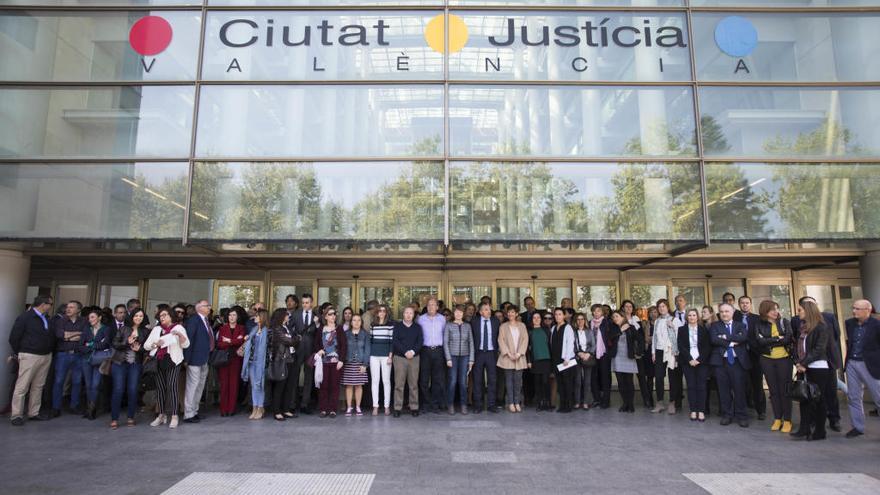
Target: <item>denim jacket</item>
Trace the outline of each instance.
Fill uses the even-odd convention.
[[[357,362],[369,367],[369,360],[371,351],[370,336],[365,330],[361,329],[356,336],[350,329],[345,332],[347,347],[347,355],[345,361],[347,363],[353,363]]]
[[[264,327],[261,334],[256,333],[258,329],[255,325],[251,330],[247,340],[244,345],[243,364],[241,374],[242,381],[251,382],[252,386],[260,387],[264,383],[267,352],[267,346],[270,330]],[[251,357],[256,367],[253,374],[251,374]]]

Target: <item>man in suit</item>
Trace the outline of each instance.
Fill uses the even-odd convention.
[[[199,406],[206,382],[209,369],[208,363],[210,354],[215,349],[215,337],[208,317],[211,311],[211,304],[204,299],[197,302],[195,306],[195,313],[185,322],[185,328],[190,345],[184,350],[184,359],[187,365],[186,370],[186,382],[184,398],[184,423],[198,423],[204,418],[199,415]]]
[[[300,308],[295,311],[289,323],[292,327],[294,334],[300,337],[299,343],[296,347],[294,356],[295,360],[293,370],[294,391],[290,408],[294,413],[298,410],[305,414],[311,414],[312,389],[314,388],[314,367],[306,363],[307,359],[311,356],[317,327],[316,320],[317,316],[313,306],[313,298],[311,294],[305,292],[300,299]],[[303,388],[300,393],[298,386],[300,373],[303,373]]]
[[[56,341],[54,332],[49,323],[54,300],[49,296],[37,296],[29,310],[19,316],[14,323],[9,336],[9,341],[13,354],[19,362],[18,373],[11,401],[11,424],[18,427],[24,424],[23,414],[25,397],[29,395],[28,414],[29,420],[46,420],[50,418],[41,413],[42,395],[51,363]]]
[[[496,391],[497,387],[496,380],[496,368],[498,349],[498,337],[500,326],[500,321],[492,315],[491,303],[482,301],[479,306],[479,314],[470,321],[475,351],[475,362],[472,370],[473,376],[473,399],[474,413],[479,414],[483,409],[483,394],[486,389],[486,400],[488,412],[496,413],[500,411],[496,404]]]
[[[534,298],[531,296],[526,296],[523,300],[523,304],[526,310],[520,313],[520,321],[525,324],[526,328],[530,330],[532,329],[532,316],[536,311]]]
[[[683,294],[677,294],[674,299],[675,310],[670,314],[673,318],[673,328],[676,330],[687,323],[686,315],[687,313],[687,301]]]
[[[292,323],[294,315],[299,306],[299,298],[294,294],[288,294],[285,298],[285,306],[287,310],[289,320],[288,321],[288,327],[293,328]]]
[[[760,365],[760,355],[757,348],[747,345],[751,366],[747,378],[747,403],[755,410],[758,420],[764,420],[766,416],[766,397],[764,391],[764,387],[763,372]],[[734,321],[739,321],[745,326],[748,332],[749,342],[756,341],[757,325],[759,321],[759,315],[752,313],[752,301],[750,297],[743,295],[738,300],[739,309],[734,312]]]
[[[724,303],[718,308],[721,319],[710,326],[710,335],[713,348],[710,359],[717,381],[721,398],[721,425],[729,425],[735,417],[741,427],[749,427],[748,416],[746,410],[746,377],[747,371],[750,367],[750,361],[746,345],[748,341],[748,330],[742,322],[734,320],[734,307],[730,304]]]
[[[832,380],[827,380],[826,387],[822,392],[826,408],[829,426],[835,432],[841,432],[840,420],[841,418],[839,400],[837,393],[838,374],[837,370],[843,368],[842,357],[842,352],[840,347],[841,331],[836,315],[832,313],[823,311],[821,314],[826,325],[832,332],[832,342],[827,348],[827,358],[828,364],[832,370]],[[801,323],[800,318],[796,315],[790,320],[795,336],[799,335]],[[815,297],[805,296],[798,300],[798,304],[808,301],[816,303]]]
[[[880,320],[871,317],[871,302],[863,299],[854,302],[852,306],[853,318],[846,320],[845,324],[847,343],[846,368],[847,393],[852,429],[846,434],[846,438],[855,438],[864,434],[865,426],[865,415],[863,407],[863,387],[867,389],[876,406],[880,409]]]

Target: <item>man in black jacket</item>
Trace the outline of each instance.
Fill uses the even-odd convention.
[[[864,434],[865,426],[865,416],[863,406],[863,399],[864,389],[867,388],[870,396],[874,403],[880,406],[880,321],[871,317],[871,302],[863,299],[854,302],[852,306],[853,318],[846,320],[845,325],[847,338],[846,375],[847,379],[849,408],[852,428],[846,435],[847,438],[854,438]]]
[[[751,365],[746,346],[748,339],[748,331],[741,321],[734,321],[734,307],[730,304],[724,303],[718,308],[722,320],[712,324],[710,328],[710,336],[713,347],[710,359],[718,384],[721,400],[721,425],[729,425],[735,417],[741,427],[749,427],[745,396],[746,392],[746,375]]]
[[[305,292],[300,299],[300,307],[293,312],[288,324],[293,331],[294,335],[301,338],[295,349],[293,370],[295,375],[290,378],[297,385],[299,381],[299,374],[303,372],[303,387],[301,392],[295,384],[290,408],[295,416],[298,408],[303,414],[311,414],[311,406],[312,391],[314,387],[314,367],[305,362],[313,354],[312,350],[317,327],[316,320],[317,313],[313,306],[313,298],[311,294]]]
[[[752,301],[750,297],[743,295],[738,300],[739,309],[734,312],[734,321],[740,321],[747,329],[749,340],[748,349],[751,365],[747,375],[747,401],[751,407],[755,409],[758,420],[764,420],[766,413],[766,398],[764,390],[764,379],[763,372],[760,365],[760,355],[757,349],[751,345],[757,331],[757,325],[759,321],[759,315],[752,313]]]
[[[20,426],[24,424],[23,410],[25,397],[29,394],[28,416],[32,420],[45,420],[49,417],[40,413],[42,393],[50,366],[55,345],[55,335],[49,324],[53,300],[50,296],[37,296],[30,309],[17,318],[10,333],[9,341],[13,352],[19,363],[18,375],[13,394],[11,408],[11,425]]]
[[[832,332],[832,342],[827,348],[827,362],[832,371],[832,379],[827,381],[826,386],[822,393],[826,408],[829,427],[836,432],[841,432],[840,421],[841,417],[837,391],[838,375],[837,371],[843,367],[840,344],[841,338],[841,330],[837,317],[832,313],[823,311],[821,314],[825,323]],[[801,320],[796,314],[791,320],[792,329],[796,340],[800,332]],[[816,299],[808,295],[798,299],[798,305],[808,300],[816,305]]]
[[[486,390],[486,401],[489,412],[496,413],[500,411],[496,404],[496,367],[498,352],[498,337],[500,326],[499,320],[493,316],[490,303],[484,302],[479,305],[479,313],[470,321],[475,354],[475,362],[472,370],[473,376],[473,413],[478,414],[483,411],[483,391]]]

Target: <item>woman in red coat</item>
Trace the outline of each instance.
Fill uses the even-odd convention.
[[[218,369],[218,376],[220,384],[220,405],[221,417],[235,415],[239,384],[239,378],[242,366],[242,359],[237,352],[244,342],[246,336],[244,323],[246,319],[246,314],[241,306],[235,306],[228,311],[225,324],[220,327],[218,334],[217,348],[229,350],[230,355],[228,364]]]

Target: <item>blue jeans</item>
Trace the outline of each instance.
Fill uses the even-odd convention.
[[[462,406],[467,406],[467,378],[469,359],[467,354],[462,356],[451,356],[452,366],[448,371],[447,405],[453,406],[456,388],[457,384],[459,389],[460,402]]]
[[[120,364],[112,363],[111,369],[112,383],[113,383],[111,405],[111,416],[112,420],[118,420],[120,412],[123,393],[125,393],[127,400],[127,408],[128,418],[134,418],[136,413],[138,398],[138,389],[141,372],[141,363],[130,363],[124,362]]]
[[[71,371],[71,389],[70,408],[76,408],[79,406],[83,374],[82,360],[79,354],[74,353],[58,352],[55,358],[55,373],[53,385],[52,408],[57,410],[61,409],[64,385],[67,373]]]
[[[254,377],[263,370],[255,364],[248,364],[249,368],[249,372],[252,398],[252,405],[255,407],[264,407],[265,391],[264,387],[265,377],[258,386],[254,384]],[[309,391],[304,393],[310,393]]]
[[[87,358],[82,358],[82,368],[86,386],[86,394],[88,403],[95,403],[97,400],[98,389],[101,382],[100,366],[92,366]]]

